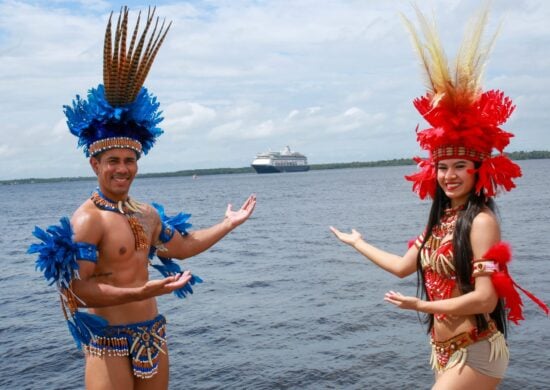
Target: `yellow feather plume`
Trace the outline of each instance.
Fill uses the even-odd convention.
[[[470,21],[467,26],[462,43],[453,64],[454,70],[450,70],[445,52],[441,43],[435,20],[430,20],[414,5],[415,10],[419,24],[420,33],[410,20],[401,15],[412,38],[413,46],[420,58],[426,79],[428,92],[431,96],[432,106],[437,106],[442,100],[451,106],[458,107],[471,104],[478,98],[482,91],[482,80],[485,64],[492,48],[498,31],[492,37],[486,45],[482,44],[483,36],[489,15],[489,1],[480,10]]]

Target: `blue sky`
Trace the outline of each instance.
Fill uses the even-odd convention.
[[[418,61],[398,13],[414,18],[410,1],[318,0],[276,1],[213,0],[209,1],[157,1],[157,14],[174,22],[145,84],[160,100],[165,119],[161,126],[165,131],[149,154],[140,160],[140,172],[159,172],[203,168],[248,166],[257,152],[282,149],[286,144],[307,155],[311,163],[363,161],[410,157],[419,153],[414,134],[415,126],[424,124],[412,105],[412,99],[425,93]],[[3,136],[0,140],[0,180],[34,177],[91,176],[92,172],[81,150],[76,149],[76,138],[69,133],[62,110],[75,96],[102,82],[102,40],[108,14],[128,3],[133,19],[139,10],[147,10],[148,3],[133,1],[28,1],[0,0],[0,118]],[[508,151],[550,149],[550,27],[550,3],[543,0],[493,0],[488,32],[493,32],[502,20],[502,28],[486,70],[484,86],[503,90],[517,105],[516,111],[504,127],[515,134]],[[424,11],[436,14],[447,53],[452,58],[461,39],[465,23],[480,4],[477,0],[418,1]]]

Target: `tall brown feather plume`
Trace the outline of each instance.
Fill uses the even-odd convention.
[[[496,37],[496,32],[487,45],[482,47],[481,43],[488,18],[489,3],[488,1],[475,18],[471,20],[465,32],[461,47],[453,64],[454,68],[453,72],[450,71],[445,52],[440,40],[435,21],[427,19],[417,6],[414,6],[422,37],[409,19],[402,15],[406,26],[411,35],[414,47],[420,58],[428,83],[428,91],[432,96],[432,105],[437,106],[441,100],[450,106],[459,107],[465,105],[469,105],[478,98],[481,92],[481,86],[484,67]]]
[[[125,9],[123,15],[121,27],[120,43],[119,54],[119,62],[117,71],[119,76],[119,80],[124,80],[127,76],[127,72],[124,71],[127,69],[126,44],[127,31],[128,17],[128,11],[129,10]],[[118,101],[124,100],[124,85],[119,84],[117,92],[117,97]]]
[[[110,76],[109,76],[111,83],[111,89],[106,91],[106,96],[108,101],[113,105],[119,105],[119,93],[118,91],[120,82],[118,73],[119,59],[119,53],[120,31],[120,23],[122,11],[121,9],[117,22],[115,33],[113,53],[112,53],[111,57]]]
[[[129,46],[127,51],[128,9],[125,5],[121,10],[118,18],[113,45],[112,41],[111,22],[110,18],[106,29],[104,47],[104,68],[103,75],[106,99],[113,107],[122,106],[133,102],[141,89],[158,51],[172,23],[170,23],[166,29],[164,20],[158,32],[159,19],[157,16],[152,34],[147,38],[156,8],[149,9],[146,24],[138,40],[138,33],[141,13],[139,13]]]
[[[111,34],[111,26],[112,12],[111,12],[107,26],[104,41],[103,66],[103,76],[104,86],[106,91],[111,89],[110,75],[109,71],[111,67],[111,53],[112,49],[111,42],[112,39]]]
[[[126,76],[127,80],[133,80],[133,76],[135,73],[135,67],[138,64],[133,62],[133,54],[128,54],[128,72]],[[129,53],[132,53],[133,53],[134,48],[137,37],[138,29],[141,17],[141,10],[138,15],[132,38],[129,49]],[[126,95],[130,94],[132,90],[132,83],[128,82],[126,85],[125,92]]]
[[[157,28],[158,18],[150,40],[144,55],[144,59],[140,64],[140,68],[136,77],[137,81],[137,85],[143,84],[148,73],[153,63],[157,53],[164,40],[165,37],[171,25],[171,22],[165,30],[164,28],[165,22],[164,20],[156,37],[153,42],[153,38]],[[135,96],[139,92],[139,88],[135,87],[134,92]]]

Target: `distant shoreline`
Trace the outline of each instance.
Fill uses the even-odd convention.
[[[152,178],[190,176],[196,175],[199,176],[225,174],[254,173],[253,167],[242,167],[240,168],[221,168],[199,169],[192,169],[170,172],[152,173],[138,174],[137,178]],[[415,165],[413,159],[405,159],[382,160],[367,162],[332,163],[316,164],[310,164],[310,170],[342,169],[355,168],[395,166]],[[97,180],[94,175],[89,177],[70,177],[48,178],[35,178],[4,180],[0,180],[0,185],[32,184],[37,183],[47,183]],[[513,160],[550,159],[550,151],[532,151],[528,152],[522,151],[517,152],[506,153]]]

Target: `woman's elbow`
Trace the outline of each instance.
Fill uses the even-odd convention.
[[[498,296],[495,294],[488,294],[487,296],[483,297],[480,301],[480,309],[481,313],[491,313],[496,309],[498,302]]]
[[[401,279],[403,279],[411,275],[417,271],[416,266],[412,266],[411,264],[401,264],[401,266],[396,268],[393,273],[395,275]]]
[[[413,273],[414,271],[412,272],[406,269],[399,269],[393,272],[393,274],[399,278],[402,279],[403,279],[407,277]]]

